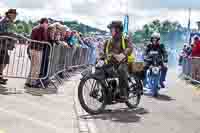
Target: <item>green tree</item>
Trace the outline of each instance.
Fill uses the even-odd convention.
[[[12,32],[13,31],[17,33],[30,34],[32,30],[33,27],[37,25],[38,25],[39,21],[33,21],[29,20],[28,22],[20,20],[16,20],[15,24],[17,25],[10,28]],[[76,21],[64,21],[63,24],[67,26],[73,30],[74,30],[84,33],[82,34],[93,32],[106,33],[106,31],[101,30],[87,25],[80,23]],[[50,23],[58,22],[58,21],[51,19],[50,18]]]
[[[140,32],[143,32],[143,36],[145,40],[146,39],[149,38],[152,32],[151,31],[151,27],[150,29],[149,25],[145,24],[143,27],[143,30]]]
[[[156,20],[152,21],[149,25],[149,27],[150,27],[152,32],[160,32],[161,24],[162,23],[158,20]]]
[[[144,37],[144,32],[141,30],[137,30],[133,35],[133,41],[134,43],[138,43],[143,42],[145,38]]]
[[[179,41],[184,37],[181,36],[184,36],[187,30],[181,26],[182,25],[177,22],[171,22],[168,20],[164,20],[166,21],[160,22],[159,20],[155,20],[148,24],[145,24],[142,29],[136,31],[133,35],[133,39],[134,43],[143,43],[145,41],[150,39],[152,33],[155,32],[159,32],[161,35],[161,41],[165,43],[170,41],[174,43],[174,42]]]
[[[24,33],[25,28],[23,24],[24,23],[19,23],[17,24],[16,25],[16,30],[14,30],[18,33]]]

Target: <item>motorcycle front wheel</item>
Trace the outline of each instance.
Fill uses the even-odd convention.
[[[106,95],[102,85],[101,84],[98,80],[88,77],[88,78],[81,80],[81,81],[78,88],[78,95],[79,101],[83,109],[88,113],[93,115],[101,113],[105,108],[106,104]]]

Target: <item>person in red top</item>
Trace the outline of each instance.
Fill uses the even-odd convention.
[[[30,58],[31,64],[30,77],[36,79],[47,76],[46,75],[47,67],[45,60],[46,61],[48,60],[44,57],[48,57],[48,55],[46,45],[40,43],[34,42],[33,42],[29,45],[28,52]],[[33,28],[31,35],[31,39],[37,41],[44,42],[48,42],[48,19],[46,18],[42,18],[39,25]],[[38,80],[27,80],[27,83],[26,81],[25,86],[30,87],[39,88],[40,86],[40,81]]]
[[[192,49],[192,57],[200,57],[200,40],[198,36],[197,35],[194,39],[194,45]]]
[[[192,56],[191,54],[192,58],[191,62],[192,66],[192,78],[196,80],[200,80],[200,72],[199,68],[200,64],[199,59],[196,57],[200,57],[200,40],[198,36],[194,37],[194,43],[192,49]]]

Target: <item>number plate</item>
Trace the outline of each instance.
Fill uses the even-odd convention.
[[[158,51],[150,51],[150,54],[158,54]]]

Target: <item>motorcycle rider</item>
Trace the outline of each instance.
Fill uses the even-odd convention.
[[[125,100],[127,100],[128,96],[127,92],[128,84],[128,62],[131,62],[132,58],[131,54],[132,54],[133,49],[132,45],[129,40],[124,38],[123,33],[123,25],[121,21],[113,21],[112,23],[108,25],[109,30],[110,29],[112,36],[112,38],[106,41],[104,45],[104,53],[106,56],[106,62],[107,64],[111,64],[120,63],[120,64],[117,71],[118,71],[119,77],[120,98],[120,99]]]
[[[148,69],[152,62],[148,60],[149,56],[149,53],[152,51],[157,51],[163,60],[163,62],[159,65],[161,65],[161,69],[160,86],[161,88],[165,88],[165,86],[163,82],[166,80],[166,76],[167,72],[168,69],[166,64],[168,61],[168,55],[166,50],[164,44],[160,44],[160,34],[156,32],[154,32],[151,37],[150,44],[148,45],[147,46],[144,53],[144,56],[145,60],[144,58],[145,63],[144,72],[144,81],[146,78],[146,74]]]

